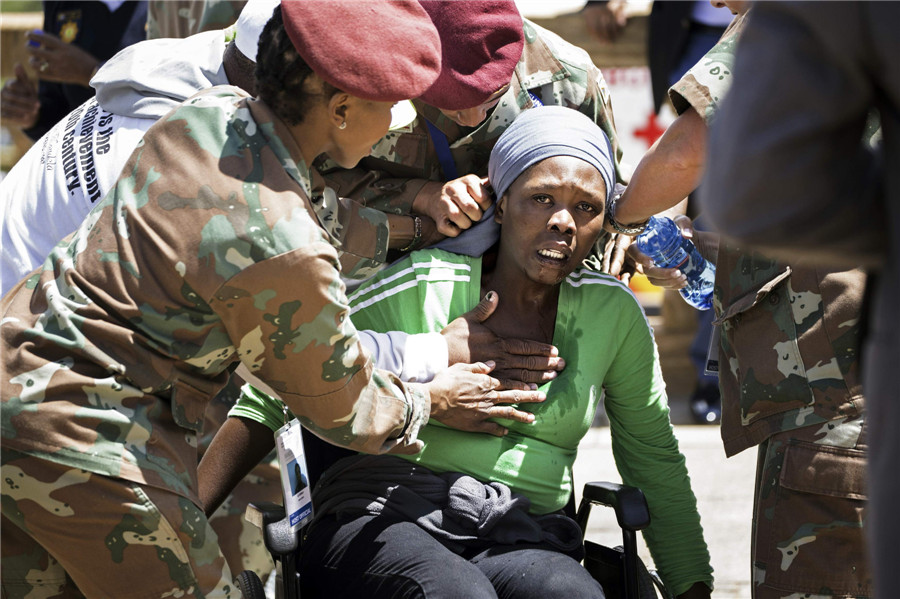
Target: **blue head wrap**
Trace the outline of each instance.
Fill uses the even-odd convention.
[[[614,168],[610,143],[606,135],[590,118],[576,110],[559,106],[543,106],[527,110],[520,114],[499,138],[491,153],[488,171],[489,180],[499,200],[512,183],[528,168],[545,159],[557,156],[571,156],[581,159],[595,167],[600,173],[606,185],[607,197],[612,194],[615,184]]]
[[[574,109],[557,106],[539,106],[525,111],[516,118],[506,131],[502,133],[491,153],[488,172],[490,182],[498,200],[509,187],[526,169],[542,160],[556,156],[573,156],[589,163],[599,171],[606,185],[607,199],[612,195],[615,185],[615,178],[611,146],[607,136],[590,118]],[[480,221],[457,237],[447,239],[434,246],[455,253],[473,256],[480,256],[499,239],[499,226],[494,220],[494,205],[488,208]]]

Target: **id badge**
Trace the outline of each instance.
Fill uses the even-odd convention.
[[[308,472],[303,446],[300,422],[295,418],[276,431],[275,436],[283,491],[285,512],[289,517],[289,523],[295,531],[311,518],[313,514]]]
[[[721,326],[712,326],[713,331],[710,337],[710,342],[707,354],[706,365],[703,373],[710,376],[718,376],[719,370],[719,357],[721,330]]]

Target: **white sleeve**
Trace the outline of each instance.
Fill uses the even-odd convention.
[[[425,333],[412,335],[397,331],[385,333],[378,333],[368,330],[359,330],[358,333],[362,344],[373,358],[376,368],[392,372],[405,382],[414,382],[423,383],[428,382],[439,372],[448,367],[448,351],[446,342],[440,333]]]

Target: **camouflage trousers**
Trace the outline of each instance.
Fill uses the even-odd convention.
[[[857,597],[872,597],[871,572],[866,557],[864,530],[866,499],[865,481],[866,459],[865,421],[861,417],[838,420],[775,434],[759,446],[752,536],[753,594],[754,599]]]
[[[2,560],[0,579],[4,598],[40,597],[44,599],[78,597],[114,599],[161,597],[210,599],[239,598],[241,592],[233,585],[231,572],[218,544],[218,539],[201,508],[185,498],[168,491],[99,475],[4,449],[2,456],[2,528],[0,532],[0,553]]]

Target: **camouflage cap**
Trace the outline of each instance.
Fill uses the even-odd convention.
[[[416,97],[430,87],[440,72],[441,49],[439,36],[428,15],[417,2],[400,0],[297,0],[282,2],[282,12],[286,31],[298,53],[323,80],[343,91],[367,100],[393,102]]]

